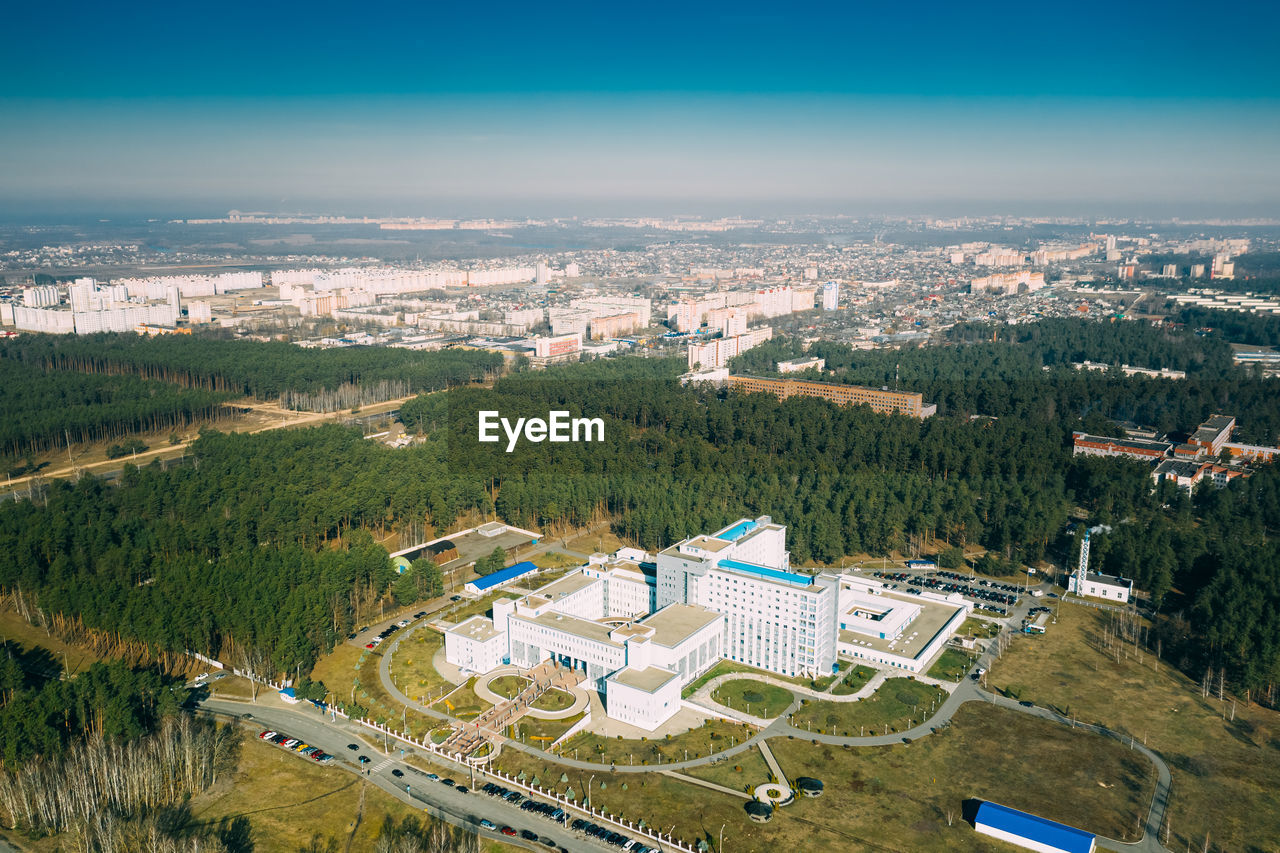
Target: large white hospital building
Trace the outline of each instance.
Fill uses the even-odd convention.
[[[877,581],[826,572],[813,575],[791,572],[783,527],[766,516],[741,520],[713,534],[686,539],[654,555],[626,547],[610,557],[595,554],[586,566],[522,597],[495,600],[492,619],[477,615],[445,631],[446,660],[468,672],[485,672],[505,663],[527,668],[549,659],[579,672],[603,698],[608,716],[652,731],[680,710],[682,688],[723,658],[787,676],[818,676],[836,671],[838,655],[915,672],[926,666],[959,626],[970,608],[959,596],[897,596]]]

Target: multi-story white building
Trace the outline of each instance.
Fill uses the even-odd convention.
[[[657,553],[658,606],[674,603],[696,604],[726,615],[724,657],[749,665],[787,675],[831,673],[835,666],[835,617],[837,576],[829,575],[810,576],[791,572],[785,544],[785,527],[764,516],[754,520],[744,519],[712,535],[692,537]]]
[[[39,286],[24,288],[22,295],[23,306],[33,308],[44,308],[58,305],[61,297],[59,289],[52,285],[39,285]]]
[[[652,731],[682,707],[681,690],[722,658],[788,676],[816,676],[836,671],[838,656],[861,659],[877,665],[919,672],[928,666],[972,608],[959,595],[946,597],[927,592],[915,598],[890,594],[881,582],[827,572],[811,575],[791,571],[784,527],[765,516],[740,520],[713,534],[686,539],[654,555],[625,547],[609,557],[597,553],[580,569],[521,597],[495,600],[492,619],[475,616],[445,631],[446,660],[468,672],[483,672],[505,663],[527,668],[548,660],[581,675],[588,687],[602,694],[609,717]]]
[[[688,350],[688,366],[692,368],[698,365],[705,369],[724,366],[731,359],[770,338],[772,334],[772,327],[762,327],[731,337],[713,339],[702,344],[690,344]]]

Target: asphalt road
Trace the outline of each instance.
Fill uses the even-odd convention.
[[[253,730],[255,736],[263,728],[273,729],[319,747],[336,758],[329,767],[335,772],[346,772],[364,775],[357,757],[363,754],[369,758],[367,778],[384,791],[435,816],[488,837],[533,850],[546,851],[546,847],[480,827],[480,819],[488,819],[499,827],[507,825],[518,831],[528,829],[575,853],[617,853],[617,848],[558,825],[545,817],[522,811],[518,807],[479,792],[464,793],[427,778],[425,772],[404,762],[402,751],[394,746],[389,756],[371,748],[357,734],[372,735],[370,730],[340,719],[332,720],[309,705],[299,705],[298,710],[256,705],[238,701],[211,698],[201,701],[201,708],[226,716],[243,717],[248,714],[259,728]],[[453,780],[470,788],[469,772],[456,766]],[[360,745],[358,752],[347,749],[350,742]],[[450,764],[437,756],[430,759],[437,764]],[[396,778],[391,772],[397,769],[405,775]],[[297,761],[311,761],[307,757],[295,756]]]

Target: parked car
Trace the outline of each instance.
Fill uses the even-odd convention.
[[[483,828],[491,830],[496,830],[496,825],[492,822],[487,819],[481,819],[480,824]]]

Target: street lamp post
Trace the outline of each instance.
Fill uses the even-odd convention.
[[[595,777],[594,773],[590,778],[588,785],[588,789],[586,803],[589,810],[591,807],[591,787]]]
[[[723,853],[723,841],[724,839],[723,832],[725,825],[723,822],[719,832],[720,838],[718,848],[718,853]]]

